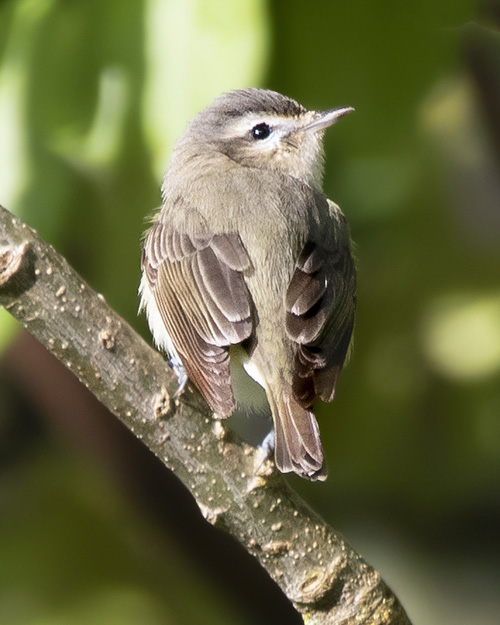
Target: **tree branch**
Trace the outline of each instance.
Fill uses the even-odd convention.
[[[128,324],[109,308],[101,294],[95,293],[54,249],[38,237],[37,233],[0,206],[0,303],[51,352],[72,371],[85,386],[129,428],[181,479],[195,498],[204,516],[209,522],[230,532],[255,556],[309,624],[354,624],[409,625],[410,621],[398,601],[376,571],[362,560],[338,532],[330,527],[300,499],[269,461],[256,476],[254,449],[243,442],[213,418],[200,395],[190,387],[181,397],[174,399],[176,379],[160,354],[147,345]]]

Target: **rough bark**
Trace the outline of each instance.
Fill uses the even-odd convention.
[[[358,555],[339,533],[329,526],[299,498],[268,460],[257,474],[255,450],[237,438],[219,421],[214,420],[201,396],[189,387],[180,397],[175,398],[176,379],[162,357],[139,337],[136,332],[107,305],[103,296],[93,291],[52,247],[39,238],[34,230],[0,207],[0,304],[77,376],[79,380],[156,454],[187,485],[208,522],[229,531],[254,555],[309,624],[368,624],[401,625],[410,623],[401,605],[377,572]]]

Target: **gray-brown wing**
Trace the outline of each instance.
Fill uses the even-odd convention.
[[[143,249],[142,266],[165,327],[188,375],[200,390],[211,407],[219,417],[227,417],[234,411],[234,397],[232,392],[229,365],[229,346],[244,341],[252,334],[252,302],[242,273],[250,267],[250,260],[238,234],[216,234],[200,237],[190,236],[176,230],[159,220],[155,223],[147,237]]]
[[[303,407],[310,407],[316,396],[328,402],[333,400],[339,375],[345,360],[351,339],[354,323],[356,292],[356,274],[350,250],[349,231],[343,215],[338,214],[334,229],[327,229],[319,241],[307,241],[299,257],[286,294],[286,327],[288,335],[297,343],[292,387],[295,397]]]

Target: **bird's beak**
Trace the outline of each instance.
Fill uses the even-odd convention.
[[[342,108],[331,109],[331,110],[315,113],[315,118],[302,127],[300,130],[307,131],[309,130],[316,131],[324,129],[334,124],[342,117],[354,111],[354,107],[340,107]]]

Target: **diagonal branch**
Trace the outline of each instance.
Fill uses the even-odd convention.
[[[36,232],[0,206],[0,304],[77,376],[79,380],[156,454],[189,487],[207,521],[231,533],[255,556],[309,624],[352,624],[409,625],[410,621],[398,601],[376,571],[362,560],[338,532],[330,527],[300,499],[269,462],[261,476],[255,474],[255,451],[214,420],[200,395],[189,388],[181,397],[173,400],[177,380],[160,355],[145,343],[130,326],[107,305],[102,295],[95,293],[54,249],[38,237]]]

